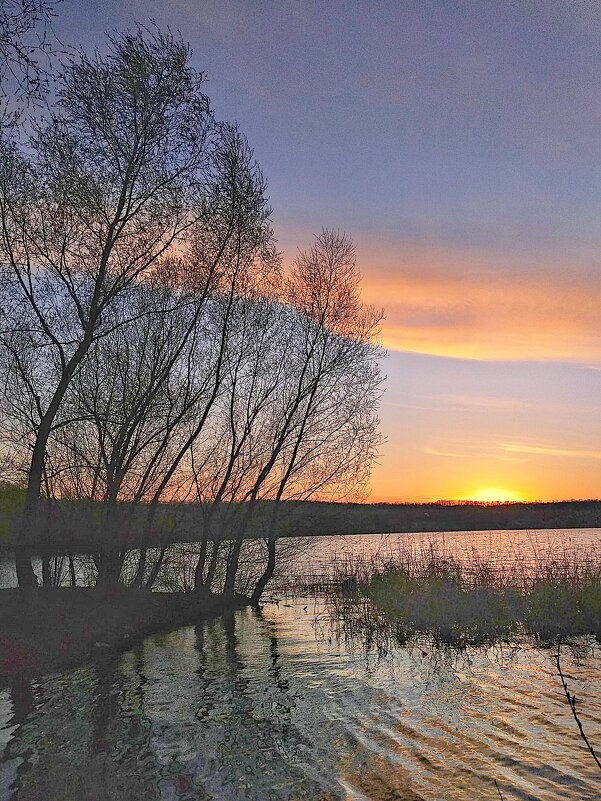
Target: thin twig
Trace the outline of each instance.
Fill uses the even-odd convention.
[[[578,726],[581,737],[584,741],[589,751],[595,760],[597,765],[601,770],[601,762],[588,739],[576,709],[576,698],[575,694],[570,693],[565,677],[562,671],[560,659],[560,653],[561,645],[558,644],[556,659],[556,661],[558,672],[562,682],[564,693],[566,697],[574,718]]]
[[[498,780],[494,779],[494,783],[501,801],[504,801],[504,797],[501,791],[497,781]]]

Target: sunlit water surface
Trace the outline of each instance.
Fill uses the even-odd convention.
[[[556,529],[440,532],[318,537],[309,541],[300,555],[291,557],[292,564],[282,566],[284,578],[297,576],[318,581],[332,573],[334,566],[364,561],[380,566],[388,560],[410,552],[419,557],[434,550],[438,555],[453,557],[468,567],[478,562],[485,563],[498,573],[528,572],[532,567],[566,559],[570,562],[583,561],[589,558],[598,563],[601,546],[601,528],[582,529]]]
[[[436,650],[420,642],[409,648],[395,647],[381,658],[363,650],[360,642],[349,641],[318,598],[278,599],[257,612],[248,610],[145,640],[137,649],[118,655],[99,649],[94,664],[30,683],[26,679],[0,693],[0,799],[82,801],[89,799],[188,799],[297,801],[425,799],[443,801],[489,799],[593,799],[601,799],[601,774],[583,744],[562,691],[552,652],[524,642],[514,647],[498,645],[461,654]],[[562,664],[572,689],[580,700],[579,709],[589,738],[601,748],[601,658],[597,644],[584,642],[574,651],[564,646]],[[356,537],[353,547],[368,547]]]

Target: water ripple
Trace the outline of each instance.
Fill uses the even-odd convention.
[[[106,653],[91,666],[49,677],[37,684],[15,685],[0,695],[0,801],[127,799],[246,801],[499,801],[495,778],[506,801],[584,801],[601,798],[601,777],[578,735],[555,672],[553,653],[524,642],[508,653],[501,648],[473,649],[460,656],[398,647],[379,663],[367,662],[364,655],[318,633],[313,615],[303,613],[307,598],[288,607],[267,604],[261,615],[247,610],[207,623],[146,639],[140,647],[120,656]],[[565,653],[565,668],[592,740],[601,745],[601,666],[598,649],[585,643],[579,652]]]

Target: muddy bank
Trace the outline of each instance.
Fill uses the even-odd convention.
[[[0,590],[0,685],[25,675],[33,676],[82,664],[102,650],[129,648],[145,636],[182,625],[191,624],[246,605],[249,601],[242,596],[226,600],[220,596],[189,593],[166,593],[120,588],[110,591],[93,588],[42,588],[32,591]]]

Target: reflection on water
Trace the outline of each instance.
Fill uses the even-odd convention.
[[[138,649],[119,655],[103,652],[93,665],[11,688],[0,695],[0,799],[57,801],[99,799],[302,800],[481,799],[498,800],[495,778],[506,800],[597,799],[601,796],[601,778],[578,736],[554,669],[553,654],[525,645],[516,650],[501,646],[464,653],[398,648],[381,661],[366,660],[364,653],[333,637],[319,602],[304,599],[290,603],[267,604],[261,614],[246,610],[206,623],[146,639]],[[580,653],[565,653],[563,666],[579,699],[591,741],[601,744],[601,664],[596,647],[584,647]]]
[[[432,547],[440,554],[452,557],[469,565],[474,559],[483,560],[495,571],[528,570],[528,566],[548,562],[555,558],[566,557],[570,560],[584,560],[591,554],[596,564],[601,543],[601,528],[589,529],[560,529],[436,532],[371,535],[316,536],[308,538],[283,538],[278,544],[278,560],[271,589],[287,590],[310,584],[319,584],[330,577],[337,566],[350,560],[374,561],[377,565],[408,551],[417,554]],[[197,545],[189,544],[168,549],[164,564],[170,568],[171,581],[159,580],[162,590],[189,589],[197,557]],[[79,587],[94,583],[95,570],[89,554],[75,554],[73,560],[73,568]],[[15,561],[10,554],[0,552],[0,589],[17,587]],[[59,557],[57,572],[63,586],[71,585],[67,557]],[[251,556],[253,544],[248,540],[246,558],[249,575],[256,579],[257,567]],[[42,560],[34,557],[32,565],[40,583],[42,578]],[[264,566],[264,554],[259,548],[258,564],[261,571]]]
[[[436,532],[370,535],[317,536],[309,538],[283,538],[279,544],[277,565],[272,588],[287,589],[309,583],[319,583],[330,576],[335,565],[348,560],[374,560],[379,563],[408,550],[418,553],[433,546],[441,553],[469,564],[475,557],[486,562],[495,570],[526,568],[531,564],[548,562],[554,558],[564,556],[582,559],[593,553],[596,562],[601,544],[601,528],[588,529],[558,529]],[[172,582],[163,583],[162,589],[170,590],[173,583],[183,590],[193,574],[197,556],[197,546],[193,544],[169,548],[164,563],[172,567]],[[78,586],[93,584],[95,571],[90,555],[76,554],[72,560]],[[12,555],[0,551],[0,590],[17,586],[16,569]],[[59,557],[59,574],[63,586],[69,586],[70,578],[67,557]],[[42,560],[35,557],[31,562],[41,584]],[[187,574],[188,581],[176,580],[180,571]],[[259,560],[260,570],[264,565],[264,554],[260,551]],[[249,564],[250,575],[256,575],[256,569]],[[250,540],[246,547],[252,550]],[[189,547],[190,557],[185,553]]]
[[[555,559],[581,563],[590,558],[596,565],[601,544],[601,528],[577,529],[504,530],[492,531],[420,532],[397,534],[314,537],[309,548],[295,557],[294,564],[288,565],[278,580],[282,587],[295,586],[304,582],[318,584],[329,577],[336,568],[354,561],[370,563],[380,566],[388,560],[412,553],[417,556],[434,548],[439,555],[450,557],[464,564],[469,574],[469,565],[485,562],[495,573],[512,575],[516,569],[526,573],[536,565],[548,564]]]

